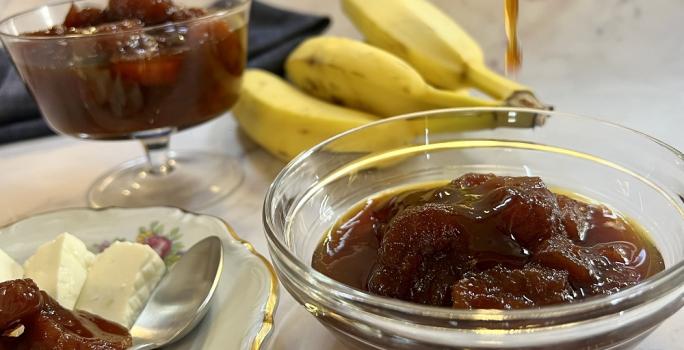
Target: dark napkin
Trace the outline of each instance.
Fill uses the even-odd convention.
[[[265,69],[279,74],[283,73],[283,63],[288,54],[302,41],[310,36],[318,34],[325,30],[329,24],[329,19],[325,17],[303,14],[287,11],[258,2],[253,2],[251,9],[248,36],[248,66]],[[38,137],[53,134],[42,118],[37,106],[11,63],[7,53],[0,47],[0,144]]]

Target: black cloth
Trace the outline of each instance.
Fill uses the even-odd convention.
[[[329,18],[288,11],[257,2],[252,2],[248,34],[248,66],[265,69],[281,75],[283,71],[283,63],[288,54],[301,42],[308,37],[323,32],[329,24]],[[0,144],[33,138],[53,134],[41,116],[39,109],[16,71],[4,49],[0,48]]]

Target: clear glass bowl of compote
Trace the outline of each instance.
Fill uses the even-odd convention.
[[[269,189],[264,202],[263,219],[272,262],[283,285],[298,303],[343,341],[363,349],[622,349],[634,347],[667,318],[684,306],[684,155],[666,144],[638,132],[601,120],[548,111],[512,108],[473,108],[429,111],[382,120],[338,135],[299,155],[282,170]],[[372,294],[368,290],[344,284],[312,267],[313,256],[328,232],[352,209],[379,194],[423,184],[443,183],[470,172],[514,176],[538,176],[551,188],[584,196],[613,208],[641,225],[662,256],[665,269],[631,287],[609,294],[585,298],[574,302],[522,309],[461,309],[424,305]],[[346,236],[341,242],[354,247],[354,237]],[[365,222],[362,216],[354,216],[358,222]],[[353,260],[354,253],[343,258]]]

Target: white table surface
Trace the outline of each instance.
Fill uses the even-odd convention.
[[[520,34],[524,52],[524,65],[518,79],[535,88],[540,97],[562,111],[602,117],[650,134],[681,150],[684,146],[684,0],[629,1],[625,0],[578,0],[570,2],[521,0]],[[89,185],[101,174],[119,163],[141,154],[141,147],[135,142],[86,142],[58,136],[0,146],[0,225],[30,214],[58,208],[86,206],[85,193]],[[172,142],[173,148],[209,150],[239,157],[246,176],[242,186],[233,195],[217,205],[202,211],[225,218],[242,237],[252,242],[261,253],[268,254],[261,221],[262,200],[268,185],[284,164],[271,157],[245,138],[228,114],[206,124],[177,135]],[[504,45],[501,0],[441,0],[435,2],[453,16],[482,44],[491,66],[501,69]],[[268,349],[346,349],[282,289],[275,327]],[[336,0],[269,0],[268,2],[306,11],[327,14],[333,17],[332,34],[359,37],[349,22],[341,14]],[[663,324],[637,348],[643,350],[684,349],[681,337],[684,332],[684,311],[680,311]],[[42,1],[40,0],[0,0],[0,17]]]

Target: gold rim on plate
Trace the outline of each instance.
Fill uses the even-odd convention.
[[[274,315],[278,300],[279,284],[275,270],[272,265],[264,256],[257,252],[253,245],[249,242],[239,237],[232,227],[227,222],[220,218],[213,216],[222,222],[223,222],[232,237],[246,247],[249,251],[263,262],[269,272],[271,284],[269,290],[269,297],[266,303],[261,327],[252,343],[251,350],[259,350],[264,342],[268,337],[274,325]]]

